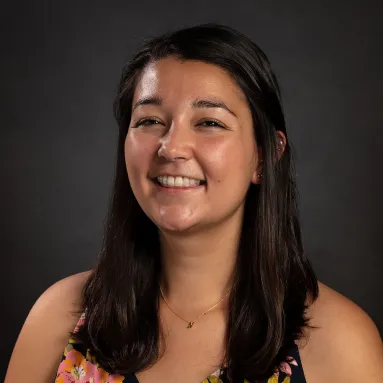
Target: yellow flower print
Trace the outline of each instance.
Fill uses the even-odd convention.
[[[277,374],[273,374],[268,380],[267,383],[278,383],[278,376]]]
[[[96,357],[93,355],[92,354],[90,349],[88,347],[86,354],[86,360],[90,361],[93,365],[94,364],[98,367],[99,367],[99,363],[97,361]]]
[[[212,375],[202,381],[201,383],[222,383],[222,380],[218,377],[214,375]]]

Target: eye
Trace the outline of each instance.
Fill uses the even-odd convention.
[[[137,127],[142,125],[145,126],[156,125],[161,123],[157,120],[153,119],[142,119],[134,124],[134,127],[137,128]]]
[[[199,124],[206,127],[210,127],[215,128],[213,127],[225,128],[222,124],[215,120],[206,120]]]

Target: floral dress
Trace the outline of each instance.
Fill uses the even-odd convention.
[[[91,354],[90,349],[84,349],[81,344],[77,343],[70,337],[68,343],[63,353],[61,362],[56,375],[55,383],[139,383],[135,374],[128,375],[110,374],[101,368],[94,356]],[[264,383],[307,383],[305,379],[297,345],[294,343],[293,347],[291,348],[286,362],[282,362],[271,377],[267,378]],[[199,383],[230,383],[225,374],[225,368],[220,368]],[[85,315],[83,314],[77,324],[74,333],[84,323]],[[244,383],[249,383],[245,378]]]

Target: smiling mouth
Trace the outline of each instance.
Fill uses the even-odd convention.
[[[202,180],[195,179],[187,177],[175,176],[177,177],[169,176],[158,176],[153,179],[153,180],[157,185],[168,188],[194,188],[206,184],[206,181]]]
[[[185,185],[169,185],[161,183],[159,181],[157,177],[151,179],[156,185],[161,187],[165,189],[197,189],[202,186],[204,186],[206,185],[206,181],[200,180],[198,185],[195,185],[197,184],[187,186]]]

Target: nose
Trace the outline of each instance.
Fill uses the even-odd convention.
[[[160,147],[158,151],[158,156],[163,157],[170,161],[180,160],[178,159],[187,160],[192,157],[192,138],[190,135],[189,130],[187,126],[173,123],[164,136],[161,137],[160,142]]]

